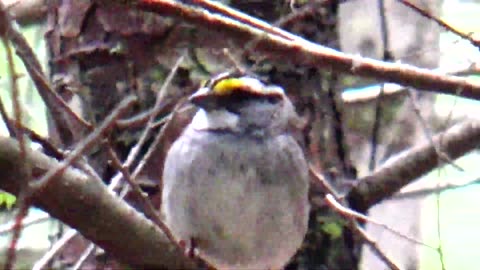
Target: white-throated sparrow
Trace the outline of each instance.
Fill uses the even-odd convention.
[[[181,136],[173,144],[166,157],[163,178],[162,210],[167,224],[177,240],[192,243],[199,256],[218,269],[281,269],[300,247],[307,229],[309,208],[308,195],[309,181],[307,164],[302,150],[289,132],[289,124],[296,116],[293,106],[281,87],[267,85],[255,78],[246,76],[234,77],[223,74],[209,82],[190,97],[190,101],[200,108]]]

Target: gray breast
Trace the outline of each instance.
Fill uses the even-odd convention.
[[[192,237],[197,239],[199,252],[204,258],[219,267],[226,266],[230,269],[255,268],[281,268],[302,242],[306,230],[308,214],[308,175],[307,166],[301,149],[291,137],[285,134],[261,137],[241,135],[229,132],[197,131],[188,127],[184,134],[174,143],[167,156],[163,178],[164,182],[162,201],[162,208],[166,217],[166,221],[177,239],[186,240]]]

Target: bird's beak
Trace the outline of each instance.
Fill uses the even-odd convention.
[[[202,87],[194,93],[189,97],[189,101],[193,104],[199,107],[203,108],[207,107],[209,102],[212,98],[214,95],[210,89],[206,87]]]

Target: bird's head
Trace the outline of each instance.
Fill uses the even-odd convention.
[[[200,110],[191,122],[194,128],[202,130],[217,130],[237,132],[243,132],[250,131],[254,132],[275,131],[280,131],[286,128],[292,117],[296,117],[293,106],[281,87],[274,85],[270,85],[254,77],[223,73],[206,82],[198,91],[191,95],[189,99],[192,103],[200,108]]]

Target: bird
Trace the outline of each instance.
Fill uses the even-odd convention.
[[[212,78],[189,97],[189,101],[199,108],[190,122],[168,151],[165,159],[161,210],[167,225],[177,242],[194,249],[196,255],[216,269],[236,270],[241,269],[283,269],[301,245],[307,231],[310,206],[308,198],[309,180],[308,167],[303,150],[291,134],[292,121],[299,118],[293,105],[281,87],[269,84],[251,75],[223,73]]]

